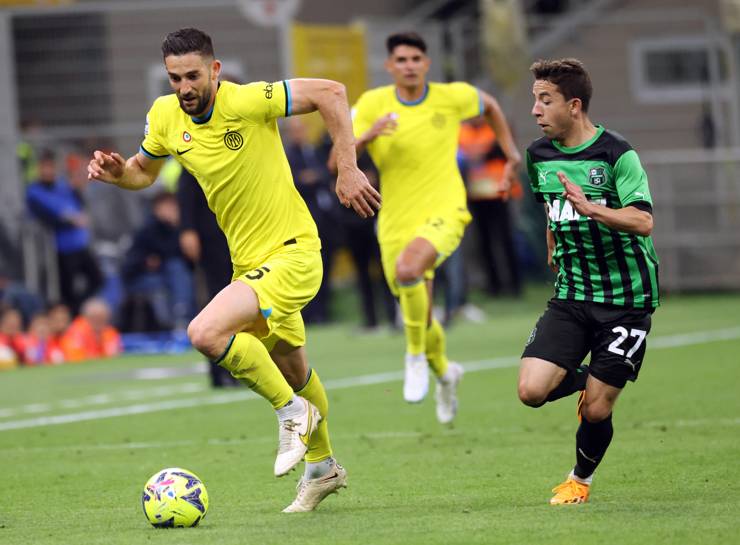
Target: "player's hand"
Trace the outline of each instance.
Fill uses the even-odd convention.
[[[395,113],[389,113],[376,120],[372,127],[366,132],[363,138],[366,142],[370,142],[379,136],[392,134],[397,129],[398,125],[397,121],[398,115]]]
[[[100,181],[112,184],[118,184],[124,173],[125,163],[125,159],[117,153],[106,154],[96,149],[93,159],[89,163],[87,168],[88,172],[88,179]]]
[[[502,178],[499,184],[499,190],[506,195],[504,197],[508,199],[510,189],[518,182],[518,171],[519,163],[511,160],[507,160],[504,167]]]
[[[335,191],[341,203],[348,208],[351,206],[357,214],[364,218],[370,217],[375,215],[375,211],[379,209],[381,204],[381,197],[377,190],[370,184],[365,175],[359,168],[355,167],[351,169],[342,169],[338,174]]]
[[[182,253],[193,263],[196,263],[200,261],[201,253],[201,245],[199,237],[196,231],[192,229],[188,229],[183,231],[180,235],[180,240],[179,240]]]
[[[563,196],[570,202],[572,206],[580,215],[589,217],[593,211],[593,204],[586,197],[581,187],[569,180],[563,172],[557,172],[558,179],[564,188]]]
[[[559,269],[558,265],[554,262],[553,257],[553,250],[550,248],[548,248],[547,262],[548,266],[553,272],[557,274]]]

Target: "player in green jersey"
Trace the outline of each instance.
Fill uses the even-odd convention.
[[[277,127],[277,118],[319,110],[335,143],[338,160],[337,194],[344,205],[351,206],[363,217],[373,215],[381,198],[357,167],[349,108],[343,85],[329,80],[300,79],[239,85],[219,80],[221,62],[215,58],[211,38],[200,30],[186,27],[168,35],[162,45],[164,64],[174,93],[157,99],[148,113],[144,139],[138,153],[126,160],[118,154],[95,151],[87,169],[90,178],[128,189],[139,189],[152,185],[167,156],[173,156],[197,178],[227,240],[234,269],[233,279],[192,321],[187,329],[192,345],[268,401],[276,411],[279,425],[279,445],[273,471],[277,477],[287,474],[305,457],[306,465],[296,498],[285,512],[311,511],[329,494],[346,485],[346,471],[333,459],[327,424],[328,399],[316,371],[309,367],[304,346],[306,338],[300,311],[317,293],[321,279],[320,243],[315,224],[294,185]]]
[[[651,197],[646,176],[635,151],[620,135],[592,123],[587,113],[592,92],[591,80],[582,63],[575,59],[541,60],[532,65],[534,104],[532,113],[545,135],[527,149],[526,161],[533,193],[545,206],[547,214],[548,263],[557,273],[555,294],[530,335],[521,360],[518,390],[521,401],[534,408],[581,390],[578,406],[580,425],[576,434],[576,464],[564,483],[555,488],[551,504],[583,503],[588,499],[593,473],[606,452],[613,434],[612,411],[618,396],[628,380],[636,380],[644,355],[653,311],[658,305],[658,261],[650,236],[653,225]],[[591,355],[589,366],[580,365],[589,351]]]

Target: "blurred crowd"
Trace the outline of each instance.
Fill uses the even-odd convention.
[[[57,268],[45,273],[57,279],[57,299],[31,291],[0,269],[0,362],[1,366],[55,364],[120,354],[129,332],[184,332],[190,320],[231,278],[231,263],[226,242],[195,179],[172,159],[164,166],[157,184],[133,197],[114,187],[88,182],[85,168],[92,149],[55,150],[22,143],[17,150],[25,182],[28,220],[40,226],[53,242]],[[310,127],[300,118],[288,118],[281,126],[286,153],[297,187],[316,222],[322,242],[324,277],[319,293],[304,310],[304,320],[311,325],[334,322],[337,305],[332,302],[337,286],[355,282],[362,331],[372,332],[381,327],[398,328],[397,305],[383,279],[374,219],[363,219],[340,205],[333,191],[334,176],[326,166],[331,144],[327,137],[312,138]],[[521,266],[531,252],[515,225],[513,205],[523,194],[522,184],[507,185],[503,180],[504,156],[489,125],[479,118],[465,123],[460,136],[459,165],[467,186],[473,222],[465,243],[438,271],[439,315],[446,324],[459,317],[480,321],[485,315],[468,301],[469,260],[476,259],[480,287],[491,296],[520,296],[522,288]],[[378,174],[366,154],[358,162],[370,181],[378,186]]]

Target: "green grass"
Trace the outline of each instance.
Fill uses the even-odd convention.
[[[660,349],[658,340],[667,336],[736,328],[740,314],[740,295],[669,297],[655,315],[640,381],[627,387],[616,408],[614,441],[595,479],[590,504],[561,508],[547,506],[550,488],[559,482],[574,463],[575,399],[569,399],[532,411],[516,400],[516,366],[469,373],[461,386],[461,413],[453,428],[436,424],[432,398],[417,407],[401,402],[400,381],[330,390],[332,437],[337,457],[348,469],[350,487],[309,515],[282,515],[279,511],[293,499],[296,474],[278,480],[271,476],[277,428],[270,407],[261,400],[247,400],[73,423],[0,431],[0,544],[271,544],[356,543],[360,544],[607,543],[740,543],[740,338]],[[22,369],[0,374],[0,425],[35,418],[177,400],[213,400],[204,374],[192,374],[161,380],[136,380],[134,371],[150,367],[188,369],[201,358],[191,353],[175,356],[139,357],[39,369]],[[463,362],[517,356],[548,296],[537,288],[524,300],[486,303],[489,320],[482,324],[457,323],[448,333],[450,355]],[[334,379],[399,370],[404,341],[400,335],[359,336],[350,325],[309,330],[309,357],[327,383]],[[155,530],[146,523],[139,504],[143,483],[158,469],[176,465],[195,471],[208,486],[211,508],[201,527],[187,530]]]

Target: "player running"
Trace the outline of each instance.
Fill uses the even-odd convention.
[[[404,399],[412,403],[421,402],[429,390],[429,366],[437,377],[437,419],[443,423],[451,422],[457,411],[457,387],[463,372],[462,366],[447,360],[443,327],[432,316],[431,307],[434,270],[456,249],[471,218],[466,205],[466,195],[456,158],[461,121],[483,114],[494,130],[507,158],[505,177],[512,179],[521,160],[506,120],[496,100],[491,96],[464,82],[442,83],[427,82],[426,77],[430,64],[425,42],[417,33],[407,32],[389,36],[386,43],[388,55],[385,65],[395,84],[366,91],[353,107],[353,121],[358,153],[367,148],[380,173],[380,187],[384,205],[378,220],[378,234],[385,277],[391,290],[399,300],[404,320],[406,340]]]
[[[558,272],[554,295],[529,337],[521,359],[518,390],[521,401],[534,408],[584,389],[578,403],[580,425],[576,434],[576,464],[565,481],[554,489],[551,505],[587,502],[594,471],[603,458],[612,438],[612,411],[618,396],[628,380],[636,381],[643,359],[653,311],[658,305],[658,261],[650,235],[653,225],[652,204],[647,177],[636,152],[621,136],[591,122],[587,114],[592,91],[591,78],[577,59],[540,60],[532,65],[534,104],[532,113],[545,135],[527,149],[526,161],[531,185],[536,198],[545,204],[547,214],[548,263]],[[588,352],[592,355],[588,367],[580,365]]]
[[[89,178],[113,184],[126,189],[141,189],[153,183],[166,157],[173,156],[197,178],[227,238],[234,270],[233,279],[192,321],[187,329],[192,345],[272,404],[279,422],[279,447],[273,470],[276,476],[287,475],[305,456],[306,466],[296,499],[284,512],[311,511],[329,494],[346,485],[346,471],[333,460],[327,425],[328,400],[316,370],[309,368],[304,348],[305,332],[300,310],[313,298],[319,288],[322,272],[319,237],[309,211],[295,188],[278,131],[276,118],[319,110],[336,146],[339,170],[336,188],[340,200],[363,217],[372,216],[381,199],[357,167],[348,105],[343,85],[328,80],[300,79],[239,85],[219,80],[221,64],[214,56],[211,38],[200,30],[187,28],[168,34],[161,47],[173,94],[157,98],[148,114],[145,136],[138,153],[126,160],[116,153],[96,152],[88,167]]]

